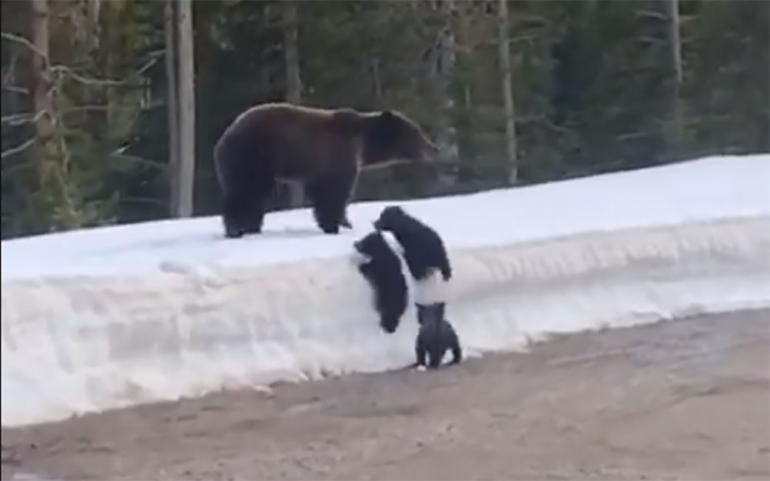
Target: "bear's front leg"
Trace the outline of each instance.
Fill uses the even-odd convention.
[[[231,180],[230,185],[224,195],[223,216],[225,227],[225,234],[227,238],[239,238],[246,234],[257,234],[261,232],[266,208],[266,203],[273,191],[275,182],[273,176],[268,172],[257,172],[250,170],[243,172],[238,172],[240,176],[236,179]]]
[[[225,193],[224,197],[222,217],[225,230],[225,237],[231,239],[242,237],[246,233],[244,226],[246,218],[248,214],[248,210],[244,204],[249,200],[229,193]]]
[[[314,215],[317,223],[325,234],[338,234],[340,225],[350,224],[346,217],[346,207],[355,178],[355,172],[351,173],[339,173],[335,176],[312,182],[308,186],[308,193],[313,202]]]

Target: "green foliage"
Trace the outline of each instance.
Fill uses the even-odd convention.
[[[159,218],[167,215],[168,175],[167,87],[163,62],[164,35],[163,2],[148,0],[103,0],[98,27],[89,31],[82,0],[52,1],[51,60],[88,79],[126,79],[120,86],[83,82],[64,74],[54,102],[61,122],[43,148],[57,170],[42,182],[28,150],[2,159],[3,237],[63,228]],[[676,94],[664,0],[615,1],[611,0],[518,1],[509,3],[511,54],[520,178],[526,183],[673,161],[672,107]],[[456,192],[501,185],[506,171],[502,89],[497,40],[497,0],[455,0],[455,11],[449,16],[437,1],[299,1],[299,54],[304,103],[320,106],[347,106],[368,110],[395,108],[413,117],[435,136],[444,112],[433,71],[440,30],[450,24],[458,51],[448,90],[454,105],[448,115],[457,135],[460,157]],[[690,157],[715,153],[766,151],[770,145],[768,3],[747,1],[680,0],[684,83],[679,91],[685,124],[682,155]],[[253,104],[284,99],[286,86],[280,1],[209,0],[194,2],[196,113],[196,213],[211,214],[219,211],[219,196],[211,157],[213,146],[226,125],[239,113]],[[357,193],[359,199],[420,197],[437,193],[437,169],[404,166],[363,174]],[[2,40],[3,77],[24,88],[30,81],[18,58],[26,58],[24,47]],[[3,8],[3,31],[29,38],[29,8],[24,2],[5,2]],[[8,90],[4,79],[3,116],[31,111],[29,95]],[[30,124],[14,125],[3,122],[3,151],[32,136]],[[277,195],[272,207],[285,207],[286,198]]]
[[[138,117],[146,107],[148,85],[145,78],[146,71],[136,72],[154,59],[152,52],[162,46],[162,36],[153,35],[157,30],[150,21],[152,10],[159,5],[130,1],[101,2],[100,14],[95,24],[88,22],[84,1],[79,0],[49,2],[50,64],[55,67],[50,73],[53,130],[49,139],[38,139],[37,148],[19,154],[8,163],[31,164],[35,156],[47,167],[38,170],[36,178],[28,173],[18,179],[4,170],[2,184],[12,186],[11,195],[3,199],[4,209],[7,201],[13,214],[4,216],[3,236],[107,224],[118,220],[121,196],[132,184],[131,174],[113,157],[113,153],[134,138]],[[16,48],[15,54],[25,56],[30,54],[23,45],[12,45]],[[28,110],[32,107],[27,99],[20,99],[20,109]],[[22,10],[19,15],[29,21],[30,12]]]
[[[768,151],[768,126],[770,122],[770,78],[769,32],[768,19],[770,15],[768,2],[739,2],[705,1],[691,5],[690,21],[685,30],[688,35],[688,46],[685,50],[686,80],[685,97],[689,120],[688,138],[690,151],[706,153],[739,153]]]

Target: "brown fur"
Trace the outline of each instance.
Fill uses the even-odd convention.
[[[437,150],[416,123],[401,113],[390,111],[364,113],[349,109],[321,109],[274,102],[253,107],[239,115],[221,136],[214,150],[217,175],[224,199],[223,215],[227,237],[239,237],[244,234],[261,232],[265,202],[272,192],[276,180],[302,181],[312,203],[317,224],[326,233],[337,234],[340,226],[350,226],[346,213],[346,207],[352,196],[360,169],[367,166],[381,165],[394,160],[421,161],[432,157]]]

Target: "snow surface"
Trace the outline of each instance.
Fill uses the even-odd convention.
[[[366,234],[381,209],[393,201],[353,204],[348,214],[356,229],[334,237],[321,234],[307,209],[268,214],[263,235],[224,240],[220,220],[215,217],[142,223],[18,239],[2,242],[2,425],[18,425],[60,419],[75,414],[241,387],[260,387],[279,380],[296,381],[355,371],[371,372],[401,367],[412,362],[417,318],[411,305],[394,336],[380,331],[369,287],[356,270],[352,242]],[[550,333],[636,324],[703,312],[770,306],[770,154],[738,157],[714,157],[668,166],[521,188],[398,203],[441,232],[450,251],[454,271],[447,313],[468,353],[519,348]]]

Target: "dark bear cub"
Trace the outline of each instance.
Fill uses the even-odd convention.
[[[359,266],[359,270],[375,291],[375,305],[380,317],[380,324],[383,330],[389,333],[394,333],[407,306],[408,290],[406,280],[402,272],[400,261],[397,255],[391,248],[383,236],[378,232],[372,232],[363,238],[353,243],[353,247],[368,259]]]
[[[226,237],[233,238],[247,234],[261,232],[267,201],[272,194],[277,181],[293,181],[302,183],[312,205],[316,223],[325,234],[338,234],[340,226],[351,226],[346,214],[346,208],[352,197],[360,170],[365,167],[383,166],[395,161],[425,161],[435,158],[437,149],[416,122],[398,111],[361,112],[351,109],[324,109],[281,103],[270,103],[252,107],[239,115],[225,130],[215,145],[214,156],[217,177],[222,194],[222,213]]]
[[[446,301],[446,285],[452,276],[452,272],[448,256],[443,241],[437,232],[417,219],[406,213],[401,207],[391,206],[384,209],[374,224],[375,229],[388,231],[392,232],[404,250],[404,257],[412,276],[415,280],[415,300],[418,316],[418,321],[423,325],[423,318],[437,310],[436,315],[443,319],[443,313]]]
[[[388,231],[392,232],[404,249],[404,256],[412,276],[417,280],[423,280],[427,278],[433,268],[439,269],[444,280],[448,281],[452,274],[451,268],[444,244],[437,232],[417,219],[409,215],[400,206],[389,206],[384,209],[374,224],[375,229]]]
[[[436,309],[428,312],[420,321],[420,327],[416,342],[416,367],[426,366],[432,369],[438,369],[446,351],[450,350],[452,354],[451,364],[459,364],[462,360],[462,351],[457,334],[452,325],[443,316],[443,309]],[[426,356],[429,358],[426,365]]]

